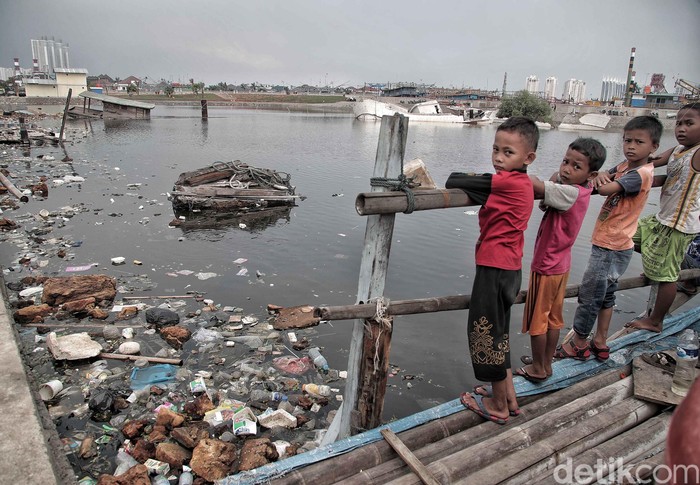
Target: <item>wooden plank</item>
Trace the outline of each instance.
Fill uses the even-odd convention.
[[[390,214],[368,216],[359,275],[357,302],[364,302],[383,296],[395,217],[394,213]],[[382,118],[373,177],[397,178],[402,172],[402,165],[408,129],[408,118],[397,114],[392,117],[386,116]],[[343,407],[340,419],[339,439],[350,436],[354,411],[358,400],[361,376],[360,369],[364,336],[364,320],[356,320],[354,323],[348,360],[348,374],[343,401],[347,404]],[[387,187],[372,187],[373,191],[388,191]]]
[[[415,456],[393,432],[390,429],[386,428],[379,431],[384,438],[399,456],[405,461],[408,466],[421,480],[425,485],[439,485],[439,483],[432,474]]]
[[[656,403],[665,404],[678,405],[684,398],[675,394],[671,391],[671,387],[673,376],[671,373],[644,361],[641,357],[637,357],[633,361],[634,396],[639,399]]]

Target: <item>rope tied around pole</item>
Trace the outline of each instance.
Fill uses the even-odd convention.
[[[376,374],[380,367],[379,350],[379,343],[381,335],[384,329],[391,331],[392,327],[392,318],[388,314],[389,299],[382,296],[375,300],[376,308],[374,316],[367,320],[372,320],[378,324],[379,324],[379,331],[374,345],[375,349],[373,360],[373,374]],[[370,330],[369,325],[365,323],[367,332]]]
[[[370,177],[370,185],[374,187],[385,187],[389,188],[393,191],[402,191],[406,194],[407,200],[407,208],[403,213],[408,214],[413,213],[415,206],[415,199],[413,191],[410,189],[420,186],[420,183],[414,182],[414,177],[406,177],[402,172],[397,178],[375,177]]]

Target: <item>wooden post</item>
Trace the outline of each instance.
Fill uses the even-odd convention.
[[[208,119],[208,111],[207,100],[203,99],[201,101],[201,113],[202,119]]]
[[[368,216],[359,275],[357,302],[364,302],[383,296],[395,218],[394,214]],[[386,116],[382,118],[373,176],[378,177],[397,178],[401,173],[408,128],[408,118],[397,114],[392,117]],[[362,368],[364,343],[365,321],[356,319],[353,328],[348,363],[348,377],[344,394],[344,405],[341,412],[340,422],[339,439],[352,435],[353,411],[357,410],[360,397],[360,387],[367,377],[370,381],[373,377],[361,375]],[[372,403],[366,403],[362,406],[374,416],[381,413],[383,406],[383,395]],[[377,366],[383,368],[383,359],[388,364],[388,355],[376,354],[381,363]],[[373,187],[373,191],[387,191],[387,187]],[[388,350],[388,342],[383,343],[382,350]],[[361,422],[365,417],[359,417]]]
[[[25,145],[29,145],[30,143],[26,126],[24,116],[20,116],[19,118],[20,128],[20,139],[22,144]]]
[[[72,88],[69,88],[63,115],[61,127],[59,137],[59,143],[63,146],[64,133],[65,125],[67,117],[67,113],[69,109],[70,102],[72,95]]]

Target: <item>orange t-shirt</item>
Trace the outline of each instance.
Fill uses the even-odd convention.
[[[635,169],[628,169],[629,162],[625,161],[616,166],[611,172],[614,181],[619,183],[623,187],[622,191],[608,196],[600,211],[592,236],[592,243],[597,246],[608,249],[618,251],[632,249],[634,246],[632,238],[636,231],[639,217],[648,197],[654,177],[654,164],[648,163]]]

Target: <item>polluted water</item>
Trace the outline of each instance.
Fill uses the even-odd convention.
[[[8,194],[1,194],[3,252],[12,259],[3,261],[3,275],[25,362],[41,387],[37,390],[58,432],[64,452],[80,485],[107,483],[108,477],[119,477],[121,483],[193,483],[194,479],[207,483],[318,447],[340,404],[344,383],[339,371],[329,367],[317,345],[309,352],[316,329],[275,330],[273,311],[245,308],[246,300],[215,301],[193,283],[178,295],[161,295],[149,274],[138,270],[143,262],[117,254],[105,254],[99,262],[80,259],[85,236],[74,231],[79,216],[99,213],[99,226],[124,216],[116,212],[104,214],[80,199],[89,181],[77,173],[104,170],[106,177],[118,180],[117,171],[94,160],[56,160],[57,146],[3,147],[0,162],[5,173],[31,202],[26,206]],[[174,268],[172,274],[201,281],[217,277],[217,272]],[[137,186],[128,186],[122,194],[112,191],[108,197],[133,197],[139,207],[167,202],[141,200],[138,195],[126,195]],[[74,128],[66,132],[73,143],[90,134]],[[59,192],[72,203],[61,205],[52,200],[52,193]],[[152,221],[142,216],[136,223],[144,226]],[[252,277],[261,280],[266,274],[257,270]]]

